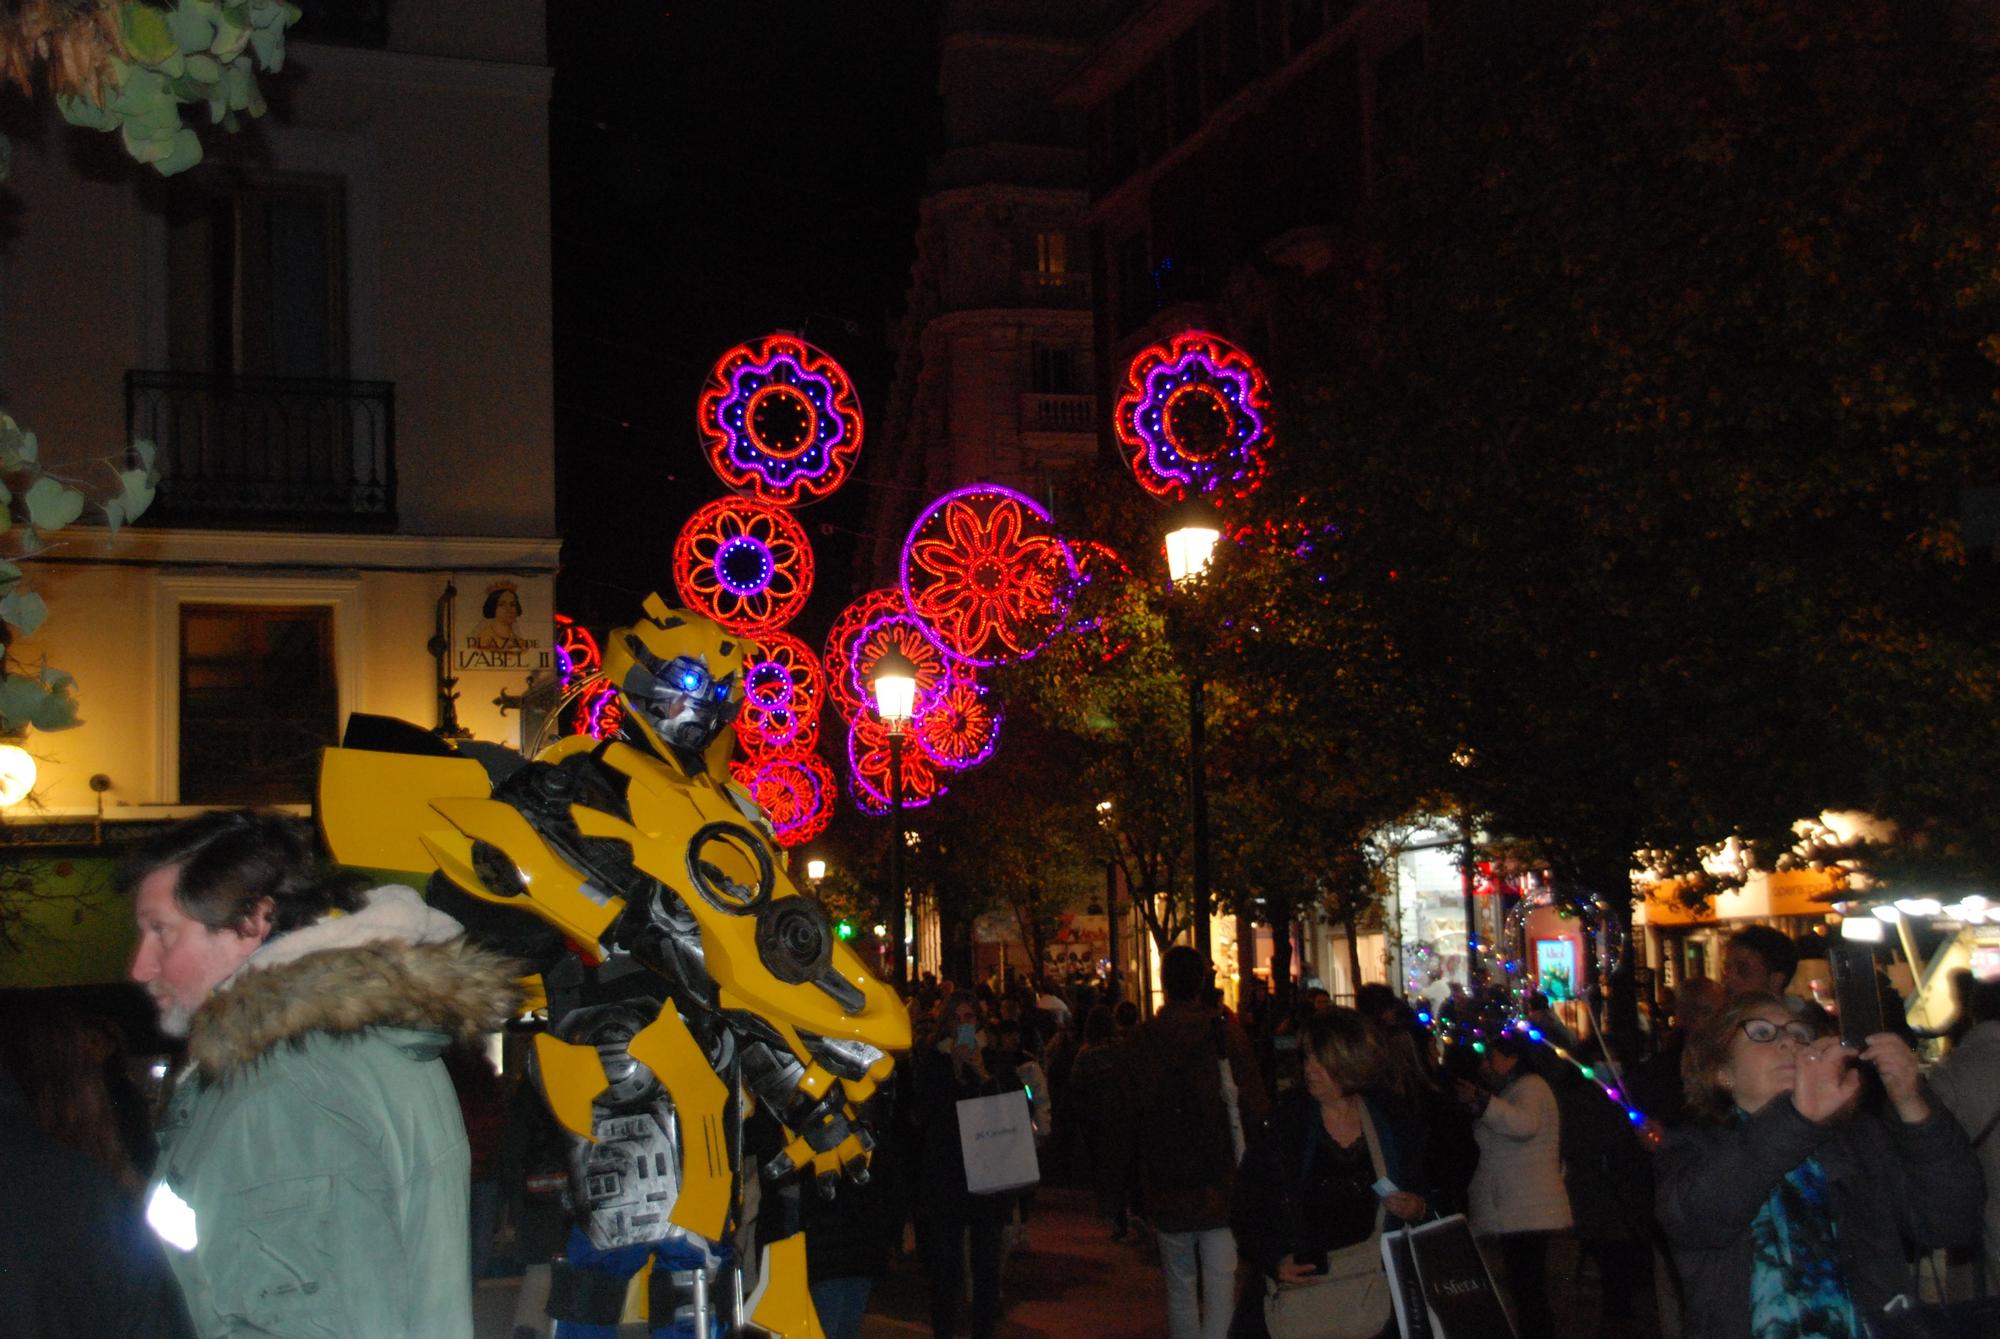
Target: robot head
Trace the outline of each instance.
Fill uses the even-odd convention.
[[[678,757],[694,771],[704,770],[709,749],[733,721],[743,701],[742,669],[751,644],[692,612],[668,608],[658,594],[648,595],[641,622],[609,632],[603,668],[621,696],[626,719],[663,756]]]

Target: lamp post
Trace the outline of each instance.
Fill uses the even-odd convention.
[[[1107,923],[1107,955],[1110,965],[1109,985],[1116,998],[1123,999],[1123,993],[1120,985],[1117,894],[1118,882],[1118,863],[1115,854],[1104,863],[1106,871],[1104,904]],[[1101,827],[1110,832],[1112,828],[1113,801],[1108,799],[1097,802],[1096,809]],[[1117,841],[1114,833],[1112,840]]]
[[[916,665],[893,648],[878,659],[871,673],[871,685],[878,713],[888,733],[892,829],[890,853],[890,908],[889,923],[894,977],[899,984],[907,985],[909,979],[903,863],[902,780],[902,750],[904,734],[914,712],[916,689]]]
[[[1211,899],[1208,818],[1205,785],[1205,687],[1199,668],[1189,668],[1189,778],[1193,833],[1195,947],[1205,960],[1212,956],[1210,916]],[[1212,508],[1202,503],[1191,503],[1175,511],[1164,539],[1169,578],[1177,590],[1187,589],[1203,578],[1221,535],[1220,522]]]

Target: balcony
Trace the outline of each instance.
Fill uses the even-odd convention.
[[[1095,431],[1096,401],[1094,395],[1029,393],[1021,397],[1020,430],[1025,433],[1087,434]]]
[[[1048,272],[1029,270],[1020,273],[1021,304],[1026,307],[1089,310],[1091,303],[1090,282],[1088,274],[1073,272]]]
[[[298,529],[329,531],[387,531],[395,528],[394,388],[392,383],[134,371],[125,376],[128,435],[156,442],[161,482],[147,521],[152,524],[193,528]]]

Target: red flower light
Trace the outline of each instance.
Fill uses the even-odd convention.
[[[831,769],[815,754],[806,750],[789,750],[731,762],[732,778],[749,790],[773,828],[778,844],[788,848],[812,840],[824,830],[833,814],[835,779]]]
[[[890,810],[889,733],[879,720],[871,716],[857,718],[850,726],[848,742],[851,781],[858,805],[866,812],[879,815]],[[902,806],[906,809],[923,807],[947,792],[937,769],[921,749],[914,746],[906,734],[901,751]]]
[[[813,582],[813,555],[804,527],[791,515],[773,504],[740,498],[722,498],[704,505],[691,516],[676,541],[674,556],[676,585],[686,605],[730,631],[750,637],[785,624],[803,608]]]
[[[885,616],[908,612],[901,591],[893,588],[882,588],[865,593],[847,606],[836,617],[828,636],[824,657],[827,697],[845,720],[851,720],[869,706],[865,680],[857,691],[848,673],[856,641],[870,623]]]
[[[927,700],[920,700],[911,731],[920,749],[934,762],[945,769],[958,770],[976,766],[989,759],[997,746],[1002,718],[999,707],[969,673],[963,671],[954,675]]]
[[[745,661],[745,701],[737,722],[737,732],[746,749],[765,752],[782,749],[809,750],[817,739],[824,688],[819,663],[811,648],[798,637],[782,632],[758,633],[758,649]]]
[[[934,640],[950,655],[976,665],[994,665],[1033,656],[1060,628],[1065,610],[1063,600],[1075,577],[1075,562],[1043,509],[1024,495],[999,486],[981,484],[948,493],[931,504],[912,527],[902,556],[902,584],[910,607]]]
[[[732,348],[715,363],[698,400],[697,419],[713,469],[730,487],[749,491],[764,501],[787,506],[823,498],[841,486],[862,444],[862,418],[852,382],[836,361],[822,351],[791,336],[773,335]]]

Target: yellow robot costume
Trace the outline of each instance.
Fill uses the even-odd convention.
[[[591,1251],[608,1253],[673,1244],[655,1253],[652,1323],[705,1337],[722,1329],[812,1339],[822,1334],[807,1292],[803,1237],[766,1242],[754,1271],[732,1263],[727,1244],[744,1224],[744,1116],[754,1102],[778,1123],[782,1147],[760,1169],[766,1184],[800,1173],[831,1194],[843,1177],[865,1181],[870,1137],[854,1116],[911,1041],[905,1006],[836,936],[819,902],[798,893],[753,799],[726,777],[748,643],[651,595],[640,623],[610,632],[604,665],[625,710],[617,739],[565,738],[532,761],[490,746],[451,747],[409,727],[386,743],[351,724],[345,747],[326,751],[320,783],[320,815],[334,857],[346,865],[433,872],[430,895],[479,937],[528,961],[546,1000],[546,1026],[534,1037],[535,1075],[553,1113],[573,1138],[572,1192]],[[615,1324],[624,1289],[577,1272],[559,1276],[550,1310],[565,1306],[579,1326]]]

